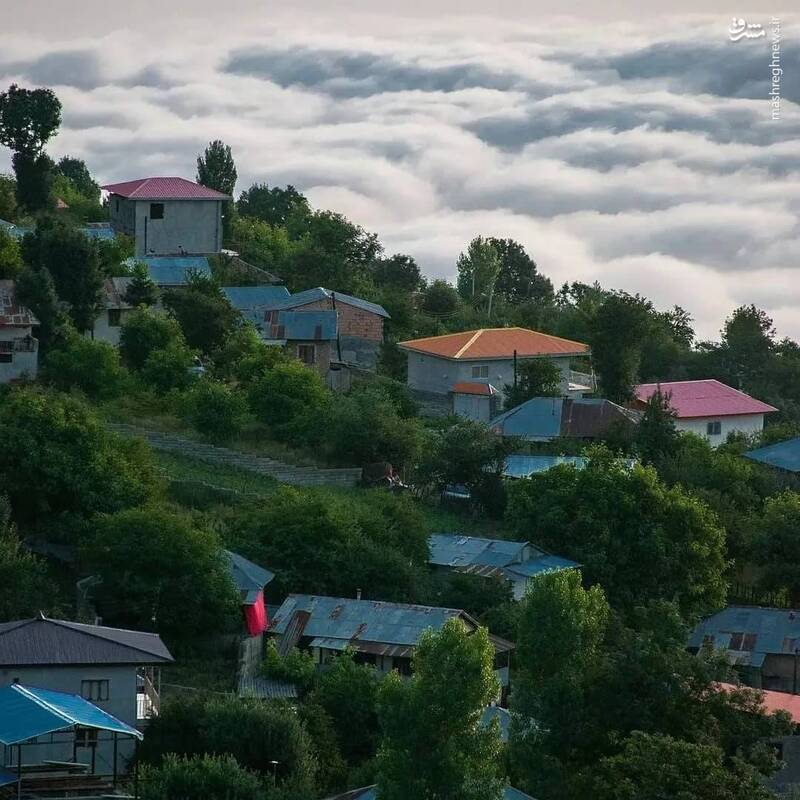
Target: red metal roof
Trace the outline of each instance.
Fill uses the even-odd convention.
[[[701,380],[642,384],[635,389],[636,399],[642,403],[658,391],[670,397],[670,404],[680,419],[769,413],[778,409],[714,379]]]
[[[398,346],[404,349],[457,360],[495,359],[512,358],[515,351],[519,357],[570,355],[581,355],[588,354],[590,348],[586,344],[531,330],[515,327],[482,329],[400,342]]]
[[[125,198],[147,200],[190,199],[228,199],[229,196],[184,178],[178,177],[151,177],[126,182],[103,185],[102,189]]]
[[[763,703],[766,713],[771,714],[780,710],[787,712],[794,723],[800,723],[800,695],[795,695],[784,692],[769,690],[760,690],[763,696]],[[742,687],[738,687],[733,684],[720,682],[713,686],[719,691],[731,691]]]
[[[491,384],[466,381],[454,383],[451,391],[454,393],[487,396],[492,396],[498,392]]]

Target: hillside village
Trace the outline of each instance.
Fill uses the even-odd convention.
[[[332,210],[315,209],[295,186],[238,186],[234,152],[218,139],[197,156],[196,176],[124,175],[101,186],[79,158],[50,159],[45,149],[59,122],[62,104],[50,90],[11,87],[0,96],[0,143],[14,151],[15,174],[0,177],[0,797],[274,800],[552,800],[657,798],[767,800],[800,792],[800,344],[777,335],[767,313],[751,305],[730,310],[718,341],[696,341],[689,309],[658,309],[648,298],[578,281],[557,288],[519,243],[478,231],[457,260],[458,284],[430,278],[410,255],[385,253],[377,236]]]

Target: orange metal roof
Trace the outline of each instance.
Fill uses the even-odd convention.
[[[465,394],[491,396],[498,392],[491,384],[466,381],[454,383],[451,391],[454,393]]]
[[[589,353],[589,348],[586,344],[531,330],[516,327],[482,329],[400,342],[398,346],[404,349],[451,359],[463,360],[512,358],[515,350],[518,357],[552,355],[576,355]]]

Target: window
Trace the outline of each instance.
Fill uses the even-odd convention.
[[[13,353],[6,351],[0,351],[0,363],[13,363]]]
[[[75,745],[79,747],[94,747],[97,743],[97,729],[92,728],[78,727],[75,732]]]
[[[754,650],[757,638],[757,634],[751,633],[737,633],[739,632],[731,634],[730,644],[728,649],[735,651],[752,651]]]
[[[393,667],[400,675],[407,676],[411,675],[411,658],[403,658],[395,657],[393,660]]]
[[[488,372],[489,368],[488,365],[474,365],[471,370],[471,374],[472,378],[488,378]]]
[[[306,365],[312,365],[316,363],[316,350],[315,345],[306,345],[302,344],[298,346],[298,359]]]
[[[164,203],[150,203],[150,220],[160,220],[164,218]]]
[[[718,421],[712,421],[707,423],[707,435],[710,436],[721,435],[721,421],[717,420]]]
[[[98,701],[107,701],[109,698],[109,681],[106,679],[98,680],[83,680],[81,683],[81,695],[84,699],[95,702]]]
[[[108,309],[108,323],[109,327],[119,327],[121,323],[121,309]]]

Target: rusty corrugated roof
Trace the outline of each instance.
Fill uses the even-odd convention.
[[[28,327],[39,324],[39,321],[31,311],[18,303],[16,298],[15,281],[3,278],[0,282],[0,326],[11,327]]]

